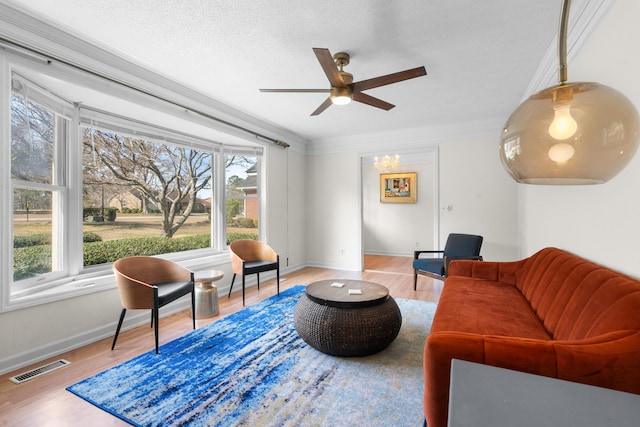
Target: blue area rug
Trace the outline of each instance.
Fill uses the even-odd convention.
[[[404,320],[397,339],[386,350],[374,355],[355,358],[343,358],[326,355],[307,345],[297,334],[293,325],[294,306],[306,288],[295,286],[273,297],[190,333],[162,346],[158,355],[151,351],[71,386],[66,390],[136,426],[240,426],[422,426],[424,418],[422,407],[423,384],[422,361],[423,346],[435,311],[436,303],[397,299]]]

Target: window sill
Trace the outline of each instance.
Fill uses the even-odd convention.
[[[80,275],[59,280],[43,289],[21,292],[20,294],[11,296],[0,312],[6,312],[74,297],[115,289],[116,285],[111,267],[105,268]],[[194,271],[208,269],[230,263],[229,252],[211,253],[211,251],[199,251],[201,252],[181,255],[172,254],[170,259],[185,267]]]

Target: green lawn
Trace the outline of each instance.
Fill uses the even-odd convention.
[[[104,241],[124,238],[141,237],[155,237],[160,235],[161,227],[161,219],[160,215],[138,214],[119,214],[115,221],[111,222],[94,223],[84,222],[82,231],[97,233]],[[51,224],[49,215],[30,215],[28,223],[23,217],[20,221],[14,221],[14,235],[18,236],[38,234],[46,234],[51,232]],[[208,234],[210,230],[210,223],[206,214],[192,214],[174,236],[180,237],[203,234]],[[243,228],[229,227],[226,232],[233,233],[258,234],[258,228]]]

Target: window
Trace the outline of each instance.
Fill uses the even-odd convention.
[[[131,136],[117,132],[88,127],[83,127],[83,214],[84,266],[109,263],[121,257],[144,254],[153,255],[206,248],[211,246],[211,216],[213,152]]]
[[[259,157],[254,155],[230,154],[226,157],[226,220],[227,244],[239,239],[252,239],[257,240],[259,236],[259,220],[260,215],[259,196],[259,174],[260,166]]]
[[[11,91],[4,91],[3,107],[10,112],[10,148],[4,145],[0,171],[2,182],[10,183],[11,191],[0,193],[0,203],[10,221],[4,223],[0,239],[2,258],[2,310],[114,286],[109,265],[117,258],[134,255],[159,255],[197,265],[201,260],[217,254],[224,255],[229,238],[258,238],[260,162],[263,148],[227,145],[187,133],[183,130],[195,128],[201,133],[211,133],[202,123],[193,124],[181,118],[167,120],[182,130],[168,128],[98,109],[87,104],[72,104],[63,98],[68,91],[74,99],[83,89],[58,75],[54,79],[23,64],[12,67],[9,63],[0,61],[11,73]],[[156,116],[168,117],[174,110],[156,110],[142,106],[139,115],[161,121]],[[119,105],[135,115],[138,104],[118,98]],[[233,212],[229,217],[229,230],[224,215],[227,200],[233,201]],[[225,189],[226,179],[231,178],[231,184]]]
[[[13,280],[19,289],[30,284],[35,284],[61,276],[65,273],[64,251],[64,225],[62,221],[67,190],[66,184],[67,180],[65,163],[68,138],[69,120],[62,115],[60,110],[50,107],[55,103],[31,86],[14,74],[10,101],[11,109],[11,167],[13,235]]]

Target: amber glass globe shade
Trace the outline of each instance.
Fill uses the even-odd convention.
[[[565,83],[545,89],[533,95],[519,106],[510,117],[504,127],[499,148],[502,163],[517,182],[532,184],[596,184],[606,182],[620,172],[628,163],[636,152],[639,143],[638,112],[632,103],[618,91],[604,85],[588,82]]]

